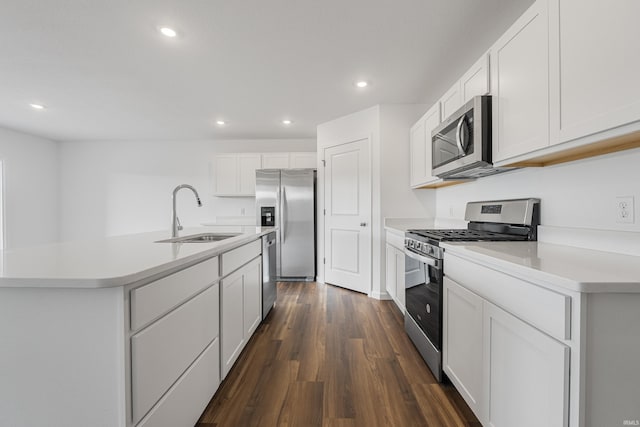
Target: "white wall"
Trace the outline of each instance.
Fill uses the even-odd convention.
[[[4,168],[3,182],[5,226],[5,247],[9,249],[53,242],[58,239],[58,170],[57,143],[52,141],[6,129],[0,127],[0,158],[3,162]]]
[[[450,218],[463,219],[465,204],[469,201],[526,197],[537,197],[541,199],[541,224],[549,226],[631,231],[640,232],[640,148],[543,168],[530,168],[479,179],[474,182],[438,189],[436,193],[437,217],[442,218]],[[616,224],[616,196],[634,196],[635,204],[635,224]]]
[[[175,186],[184,183],[192,184],[198,190],[204,206],[198,209],[192,193],[183,189],[178,195],[178,210],[181,221],[185,226],[195,226],[216,216],[238,216],[243,208],[246,215],[255,215],[255,198],[222,198],[213,196],[210,178],[210,162],[215,152],[315,151],[315,140],[244,140],[171,142],[165,141],[60,142],[60,182],[61,204],[60,232],[61,240],[75,240],[164,229],[169,230],[171,222],[171,193]]]
[[[387,296],[384,290],[385,264],[383,217],[432,217],[434,210],[434,190],[426,191],[411,190],[408,166],[409,154],[409,128],[425,110],[423,105],[381,105],[357,112],[318,126],[318,150],[319,158],[323,158],[325,148],[367,138],[371,140],[370,147],[372,170],[372,217],[371,222],[372,244],[371,288],[370,295],[380,298]],[[318,249],[319,281],[324,280],[322,259],[324,255],[324,232],[322,210],[324,206],[324,170],[319,166],[318,181],[318,216],[319,220],[318,235]]]

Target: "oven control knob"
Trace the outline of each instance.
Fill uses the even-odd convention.
[[[430,314],[431,312],[431,308],[430,304],[426,304],[426,312]]]
[[[422,243],[418,242],[417,241],[415,247],[417,250],[421,250],[422,248]]]

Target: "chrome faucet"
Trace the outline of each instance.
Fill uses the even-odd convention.
[[[172,238],[178,237],[178,231],[183,229],[178,218],[176,210],[176,195],[179,190],[183,188],[190,189],[195,195],[198,207],[202,206],[198,193],[195,188],[190,185],[186,184],[181,184],[176,187],[173,191],[172,196]]]

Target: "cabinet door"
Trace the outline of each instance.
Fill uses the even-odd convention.
[[[214,195],[235,195],[238,191],[238,173],[237,154],[219,154],[214,157],[213,164],[213,177]]]
[[[388,294],[395,300],[396,296],[397,283],[396,254],[396,249],[392,246],[386,243],[386,289]]]
[[[243,308],[244,290],[243,283],[244,279],[242,269],[240,269],[222,280],[221,285],[221,360],[221,375],[224,379],[239,355],[245,343],[244,338]]]
[[[291,152],[290,155],[290,168],[317,168],[317,152]]]
[[[405,256],[403,251],[394,248],[395,252],[395,258],[396,280],[396,299],[399,304],[401,311],[405,311],[406,304],[405,293]]]
[[[216,338],[198,358],[176,382],[137,426],[138,427],[170,427],[195,425],[209,402],[217,390],[220,382],[219,345],[219,339]]]
[[[255,188],[256,176],[255,171],[261,168],[261,154],[238,154],[238,180],[239,184],[238,191],[238,195],[255,196]]]
[[[219,286],[214,285],[131,338],[132,409],[134,422],[138,422],[184,372],[201,353],[218,335]]]
[[[640,26],[637,21],[640,14],[640,2],[636,0],[561,0],[559,4],[559,20],[554,19],[555,26],[559,21],[559,32],[552,32],[555,36],[551,41],[555,59],[559,59],[558,67],[552,71],[555,79],[559,78],[559,96],[554,99],[558,104],[559,111],[551,117],[558,119],[559,143],[640,120],[640,56],[638,48],[640,37]]]
[[[416,187],[422,184],[426,178],[425,174],[427,169],[426,138],[426,130],[424,118],[421,118],[410,130],[410,184],[412,187]]]
[[[440,104],[438,103],[430,109],[425,114],[410,130],[410,171],[411,187],[416,188],[437,180],[438,178],[432,176],[432,154],[431,131],[440,124]]]
[[[483,299],[449,279],[445,276],[443,302],[444,306],[443,317],[443,369],[474,413],[481,419],[483,385],[482,380],[482,373]]]
[[[460,81],[457,81],[442,97],[440,101],[442,116],[443,120],[447,119],[450,115],[462,106],[462,99],[460,85]]]
[[[548,9],[547,0],[537,0],[496,43],[491,50],[491,88],[493,95],[493,161],[495,162],[543,148],[549,144],[549,88]]]
[[[289,153],[262,153],[262,168],[267,169],[286,169],[290,167],[289,157]]]
[[[243,291],[244,327],[244,334],[245,342],[248,342],[251,336],[258,326],[261,320],[261,313],[262,307],[261,303],[262,277],[261,258],[256,258],[241,269],[243,277],[244,285]]]
[[[487,53],[480,58],[463,76],[460,81],[460,86],[462,101],[463,105],[474,97],[487,94],[490,92],[489,79],[489,54]]]
[[[484,310],[484,384],[485,407],[483,424],[498,427],[510,427],[514,426],[529,427],[567,427],[568,421],[569,350],[568,347],[495,306],[485,301]]]

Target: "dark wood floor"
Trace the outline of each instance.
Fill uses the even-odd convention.
[[[324,426],[328,427],[361,426],[481,426],[452,385],[438,384],[404,332],[402,315],[392,301],[379,301],[358,293],[332,286],[313,283],[279,283],[276,306],[258,329],[201,417],[197,427],[229,426]]]

